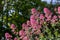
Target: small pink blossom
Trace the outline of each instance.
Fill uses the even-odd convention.
[[[51,13],[49,9],[48,8],[44,8],[44,13],[46,14],[50,14]]]
[[[22,29],[25,29],[26,25],[26,23],[23,23],[22,25]]]
[[[31,9],[32,14],[34,14],[38,11],[34,8]]]
[[[36,20],[31,19],[30,23],[31,21],[31,25],[36,25]]]
[[[41,25],[37,25],[38,27],[39,30],[41,27]]]
[[[52,18],[51,23],[55,23],[55,20],[53,19]]]
[[[60,15],[58,15],[58,18],[60,18]]]
[[[57,10],[56,6],[54,9],[55,13]]]
[[[24,37],[25,36],[20,36],[20,39],[23,39]]]
[[[36,29],[37,29],[37,26],[34,26],[31,28]]]
[[[35,19],[35,17],[36,16],[32,15],[31,14],[30,19]]]
[[[33,26],[37,24],[36,19],[35,21],[35,16],[32,15],[30,18],[31,25]]]
[[[22,25],[22,29],[27,30],[29,29],[30,24],[26,25],[28,24],[24,23]],[[29,26],[28,27],[28,25],[29,25]]]
[[[60,5],[58,8],[58,14],[60,14]]]
[[[38,19],[39,18],[39,14],[36,14],[35,17],[35,19]]]
[[[57,19],[57,16],[55,15],[54,14],[53,19]]]
[[[15,37],[14,40],[18,40],[19,39]]]
[[[16,26],[13,24],[11,24],[10,28],[12,29],[16,29]]]
[[[5,33],[6,40],[7,39],[12,38],[12,37],[9,33]]]
[[[28,40],[30,39],[26,36],[21,40]]]
[[[51,15],[47,16],[49,17],[45,17],[47,18],[46,21],[50,21],[51,19]]]
[[[31,24],[29,20],[27,22],[28,27],[29,26],[31,25]]]
[[[40,19],[44,19],[44,15],[42,14],[40,14]]]
[[[19,32],[19,36],[25,36],[26,35],[24,30],[20,30]]]

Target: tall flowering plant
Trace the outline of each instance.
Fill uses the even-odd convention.
[[[47,8],[45,8],[43,9],[44,13],[41,13],[39,12],[34,8],[31,9],[31,13],[30,20],[27,20],[27,22],[22,24],[22,28],[19,32],[18,29],[16,26],[17,25],[11,24],[11,26],[10,27],[13,34],[17,36],[13,37],[13,35],[12,35],[7,32],[6,31],[5,36],[6,40],[48,40],[52,39],[50,40],[60,37],[60,29],[59,31],[60,27],[60,7],[58,7],[58,9],[57,13],[53,13]]]

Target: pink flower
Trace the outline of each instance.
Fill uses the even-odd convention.
[[[32,15],[30,18],[31,25],[33,26],[37,24],[36,19],[35,21],[35,16]]]
[[[50,14],[51,13],[49,9],[48,8],[44,8],[44,13],[46,14]]]
[[[37,25],[38,27],[39,30],[41,27],[41,25]]]
[[[52,18],[47,18],[46,21],[50,21],[51,19]]]
[[[6,40],[7,39],[12,38],[12,37],[9,33],[5,33]]]
[[[41,28],[41,25],[36,25],[32,26],[32,28],[36,30]]]
[[[35,17],[36,16],[32,15],[31,14],[30,19],[35,19]]]
[[[32,25],[36,24],[36,20],[32,19],[31,19],[30,23],[31,21],[31,25]]]
[[[31,9],[32,14],[38,13],[36,12],[38,11],[34,8]]]
[[[29,29],[30,24],[26,25],[28,24],[24,23],[22,25],[22,29],[27,30]],[[28,27],[28,25],[29,25],[29,26]]]
[[[33,29],[37,29],[37,26],[32,26]]]
[[[27,22],[28,27],[29,26],[31,25],[31,24],[29,20]]]
[[[40,19],[44,19],[44,15],[42,14],[40,14]]]
[[[58,14],[60,14],[60,5],[58,8]]]
[[[51,19],[51,15],[50,15],[45,18],[47,18],[46,21],[50,21]]]
[[[20,30],[19,32],[19,36],[25,36],[26,35],[24,30]]]
[[[26,25],[24,22],[22,25],[22,29],[25,29]]]
[[[52,19],[48,18],[47,17],[46,21],[50,21]]]
[[[15,32],[15,30],[10,30],[13,32]]]
[[[15,37],[14,40],[18,40],[19,39]]]
[[[58,18],[60,18],[60,15],[58,15]]]
[[[37,15],[32,15],[31,14],[30,19],[37,19],[39,16],[39,14],[35,14]]]
[[[35,19],[38,19],[40,14],[36,14],[35,17]]]
[[[10,28],[12,29],[16,29],[16,26],[13,24],[11,24]]]
[[[26,36],[21,40],[28,40],[30,39]]]
[[[48,17],[50,15],[46,14],[45,13],[45,17]]]
[[[55,13],[57,10],[56,6],[54,9]]]
[[[57,19],[57,16],[55,14],[52,19]]]
[[[53,19],[52,18],[51,23],[55,23],[55,20]]]
[[[24,36],[20,36],[20,39],[24,38]]]

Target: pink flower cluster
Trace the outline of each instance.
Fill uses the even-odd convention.
[[[19,38],[16,38],[15,36],[14,40],[22,39],[23,40],[29,40],[33,39],[33,35],[38,35],[38,36],[34,36],[34,40],[39,40],[39,38],[37,37],[40,35],[41,31],[41,27],[43,26],[44,22],[48,23],[52,23],[50,24],[55,23],[60,19],[60,6],[59,8],[58,6],[58,13],[56,14],[59,14],[59,15],[56,15],[49,10],[48,8],[44,8],[43,12],[44,10],[44,14],[42,13],[40,13],[34,8],[31,9],[31,14],[33,15],[30,16],[30,20],[29,20],[25,23],[22,24],[22,28],[18,33],[14,30],[17,29],[15,25],[13,24],[11,24],[10,28],[11,28],[13,33],[16,34],[20,35],[19,36]],[[12,37],[9,33],[5,33],[6,40],[7,39],[12,38]],[[46,23],[46,25],[47,25],[47,24]]]
[[[17,30],[15,29],[17,29],[15,25],[16,24],[11,24],[11,26],[10,27],[12,32],[16,35],[19,33],[15,31]],[[12,40],[12,39],[13,36],[7,32],[5,34],[6,40]],[[13,40],[18,40],[18,38],[16,36]]]
[[[5,33],[5,36],[7,40],[12,38],[12,37],[9,33]]]

